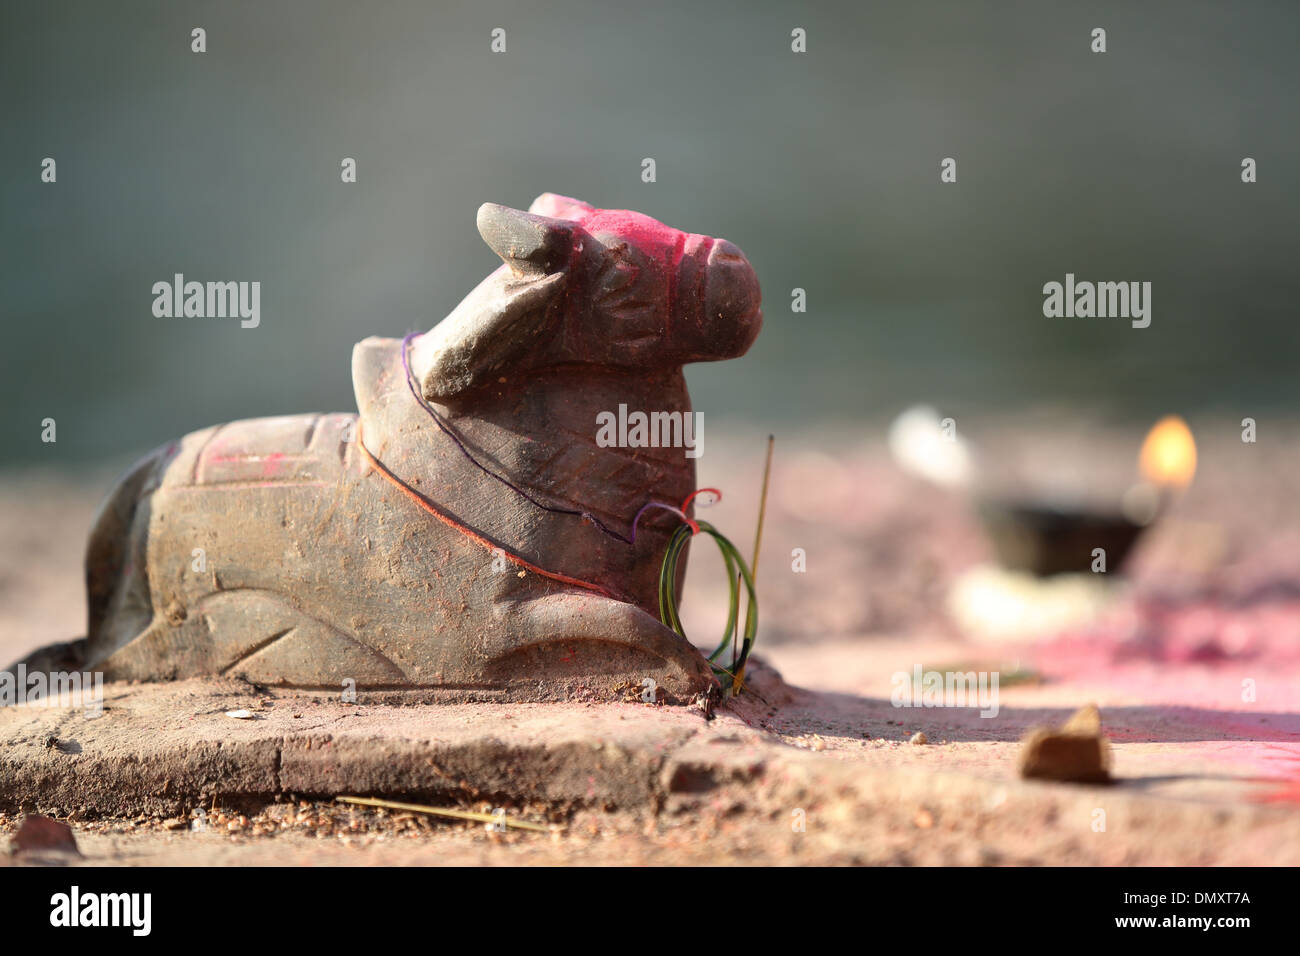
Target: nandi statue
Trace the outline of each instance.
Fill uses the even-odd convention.
[[[146,456],[118,485],[96,518],[85,557],[89,608],[87,638],[37,651],[23,663],[28,670],[89,669],[113,679],[169,680],[204,675],[242,675],[259,685],[318,690],[424,691],[433,699],[558,699],[581,693],[607,697],[651,679],[673,699],[688,700],[717,684],[704,657],[658,619],[657,586],[662,555],[695,490],[695,460],[681,446],[598,442],[599,418],[625,406],[676,423],[692,416],[682,365],[743,356],[761,329],[760,287],[748,260],[731,242],[678,231],[636,212],[598,209],[576,200],[545,193],[525,212],[489,203],[478,210],[477,230],[503,263],[428,333],[403,339],[368,338],[354,347],[351,372],[359,414],[309,414],[233,422],[193,433]]]

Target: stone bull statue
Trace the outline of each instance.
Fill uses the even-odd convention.
[[[88,637],[38,651],[24,662],[28,670],[95,670],[108,679],[169,680],[201,675],[242,675],[257,684],[315,690],[425,691],[432,699],[555,699],[586,692],[606,697],[650,679],[672,699],[687,700],[717,685],[705,658],[658,619],[657,583],[665,546],[683,511],[643,510],[653,500],[682,508],[695,489],[695,462],[678,447],[599,447],[597,415],[620,408],[689,415],[684,363],[735,358],[745,353],[762,327],[757,276],[740,250],[728,241],[677,231],[636,212],[597,209],[577,200],[544,193],[526,212],[486,203],[476,219],[483,240],[504,262],[427,334],[404,340],[370,337],[354,347],[351,369],[359,414],[311,414],[241,421],[197,431],[146,456],[117,486],[95,520],[87,551]]]

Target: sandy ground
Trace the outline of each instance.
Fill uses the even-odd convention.
[[[1202,462],[1196,483],[1144,540],[1124,580],[1115,580],[1091,621],[1059,624],[1033,632],[975,633],[951,614],[953,590],[991,555],[967,495],[934,489],[898,473],[882,447],[841,434],[780,440],[759,574],[763,656],[797,689],[770,706],[729,711],[696,735],[737,735],[760,756],[764,772],[725,780],[699,795],[668,790],[641,807],[616,808],[521,801],[511,812],[557,828],[546,834],[486,831],[481,824],[435,822],[415,814],[338,807],[316,797],[237,809],[209,804],[206,829],[194,831],[189,811],[71,815],[87,863],[554,863],[851,862],[894,863],[1296,863],[1300,756],[1300,512],[1290,498],[1300,449],[1296,427],[1272,425],[1268,443],[1243,445],[1231,422],[1197,426]],[[66,476],[8,472],[0,482],[0,654],[10,660],[41,644],[80,635],[84,627],[80,564],[86,529],[112,475]],[[1029,423],[1005,430],[986,446],[992,480],[1005,488],[1044,478],[1116,494],[1130,473],[1139,435],[1048,430]],[[1100,705],[1120,785],[1108,788],[1025,783],[1016,776],[1018,740],[1030,725],[1058,722],[1088,701]],[[721,485],[727,498],[707,515],[748,552],[762,453],[762,436],[716,438],[701,465],[701,485]],[[998,672],[1002,677],[996,718],[969,708],[894,707],[895,674],[915,669]],[[722,621],[719,562],[704,548],[693,557],[685,623],[693,636],[713,635]],[[1101,803],[1110,809],[1104,832],[1091,825]],[[794,548],[806,554],[806,572],[792,570]],[[810,816],[804,831],[790,823],[799,808]],[[0,832],[13,830],[17,813],[0,816]],[[930,740],[924,747],[906,743],[919,730]],[[12,793],[25,785],[14,778],[0,781]],[[454,804],[490,808],[466,796]]]

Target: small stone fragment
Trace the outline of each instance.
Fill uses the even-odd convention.
[[[1020,756],[1020,773],[1023,778],[1085,783],[1105,783],[1111,780],[1109,770],[1110,756],[1108,739],[1101,732],[1100,714],[1094,704],[1077,711],[1060,729],[1034,728],[1023,738]]]
[[[65,824],[44,816],[34,815],[26,815],[11,841],[11,852],[16,853],[63,853],[80,855],[72,829]]]
[[[253,719],[254,716],[252,712],[246,709],[238,709],[225,712],[225,715],[230,718],[247,720],[248,719]]]
[[[924,733],[918,731],[912,735],[909,742],[913,745],[924,745],[928,743],[928,739]]]
[[[1089,704],[1074,713],[1062,727],[1061,732],[1086,734],[1095,736],[1101,734],[1101,720],[1099,710],[1095,704]]]

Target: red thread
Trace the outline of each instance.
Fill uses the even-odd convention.
[[[681,505],[681,509],[685,522],[691,527],[693,535],[698,535],[700,530],[698,523],[686,516],[690,505],[694,498],[704,492],[709,492],[715,495],[717,499],[712,503],[716,503],[722,500],[722,492],[718,489],[709,487],[698,489],[686,497]]]
[[[368,463],[387,480],[423,509],[448,526],[495,554],[499,552],[510,562],[548,579],[589,590],[613,599],[617,599],[615,595],[601,586],[542,568],[505,549],[443,512],[424,496],[408,485],[381,463],[366,447],[362,438],[360,421],[358,421],[357,434],[357,444]]]

